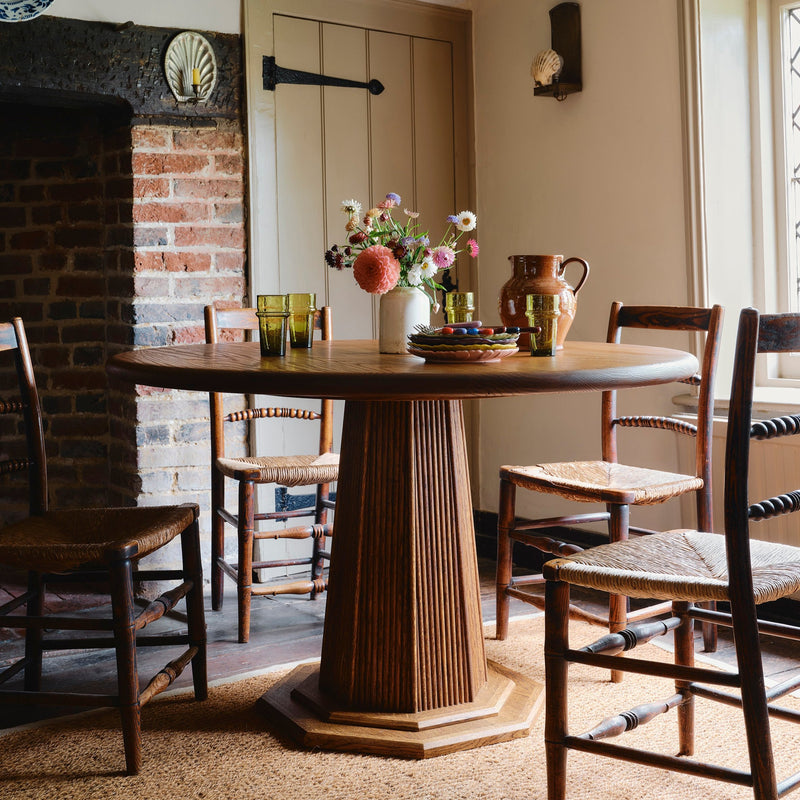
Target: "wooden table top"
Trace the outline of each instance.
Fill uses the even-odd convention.
[[[179,345],[129,351],[115,355],[108,361],[108,373],[115,378],[139,384],[178,389],[302,397],[371,400],[401,400],[494,397],[544,392],[585,391],[659,384],[688,377],[698,370],[697,358],[684,351],[647,346],[568,341],[555,357],[531,357],[526,351],[492,362],[429,363],[409,354],[379,354],[377,340],[343,340],[328,342],[315,341],[311,350],[287,350],[286,356],[262,358],[258,342]]]

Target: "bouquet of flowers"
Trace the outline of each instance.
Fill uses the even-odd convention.
[[[354,199],[343,201],[342,208],[348,219],[345,228],[348,233],[348,244],[344,246],[334,245],[325,253],[326,264],[338,270],[352,266],[355,279],[361,288],[370,293],[383,294],[396,286],[420,288],[435,306],[435,291],[445,289],[437,280],[438,275],[453,266],[458,253],[457,244],[464,233],[474,230],[477,220],[474,212],[464,211],[447,217],[448,226],[438,245],[432,245],[427,231],[420,233],[417,221],[420,213],[403,208],[406,224],[401,224],[393,218],[393,210],[401,205],[401,197],[395,193],[389,193],[384,200],[361,217],[361,204]],[[479,247],[474,238],[468,238],[465,244],[466,251],[473,258],[478,255]]]

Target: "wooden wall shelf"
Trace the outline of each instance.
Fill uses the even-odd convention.
[[[576,2],[563,2],[552,8],[549,13],[551,24],[551,48],[563,58],[563,65],[560,75],[550,85],[534,87],[534,96],[550,96],[562,101],[567,95],[582,91],[582,63],[580,5]]]

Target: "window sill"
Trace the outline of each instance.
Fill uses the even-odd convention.
[[[766,387],[757,387],[754,392],[753,412],[755,416],[765,418],[776,417],[786,415],[800,414],[800,389],[796,388]],[[673,398],[674,403],[686,411],[697,412],[697,397],[691,394],[682,394]],[[729,400],[725,398],[716,398],[714,408],[715,416],[727,417],[729,405]]]

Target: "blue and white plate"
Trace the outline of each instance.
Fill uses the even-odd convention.
[[[7,22],[18,22],[33,19],[42,13],[51,5],[54,0],[0,0],[0,21]]]

